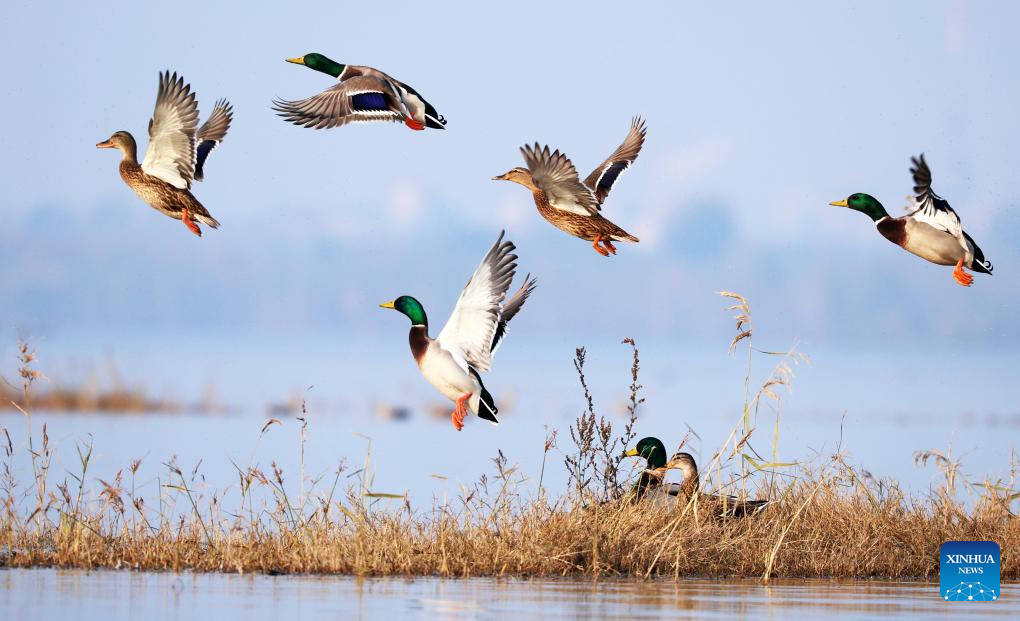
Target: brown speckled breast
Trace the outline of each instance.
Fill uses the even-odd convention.
[[[543,190],[534,190],[533,194],[538,212],[549,222],[561,230],[571,235],[591,242],[597,235],[605,238],[627,238],[631,237],[627,232],[599,214],[588,216],[558,209],[551,206]]]
[[[120,162],[119,170],[122,178],[127,185],[147,204],[168,216],[175,219],[180,219],[183,210],[187,209],[192,213],[211,217],[203,205],[186,189],[179,189],[160,179],[144,172],[138,163],[127,160]]]

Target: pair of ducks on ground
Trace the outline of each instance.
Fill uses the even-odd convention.
[[[529,274],[520,290],[505,299],[516,269],[514,246],[501,232],[461,293],[450,319],[436,339],[429,338],[426,312],[418,300],[406,295],[381,305],[399,311],[411,319],[410,349],[424,377],[456,405],[450,419],[459,431],[468,411],[496,424],[496,403],[481,383],[480,374],[491,369],[493,355],[503,339],[509,324],[536,286]],[[207,122],[198,128],[198,105],[194,94],[181,76],[161,73],[155,110],[149,124],[149,144],[139,165],[134,137],[122,130],[96,146],[121,150],[120,172],[124,181],[148,204],[170,217],[181,220],[194,234],[201,236],[200,222],[215,229],[220,225],[190,191],[193,180],[202,180],[205,163],[211,152],[224,140],[232,119],[233,108],[225,99],[217,102]],[[558,228],[587,241],[604,257],[616,252],[613,242],[639,240],[599,214],[602,204],[622,172],[632,165],[642,148],[646,133],[644,121],[635,117],[623,143],[582,182],[567,156],[537,144],[521,148],[526,167],[517,167],[495,178],[527,186],[541,215]],[[336,77],[338,84],[305,100],[273,102],[281,117],[298,125],[320,129],[354,122],[401,121],[414,130],[443,128],[446,120],[413,88],[374,68],[339,64],[318,53],[287,60]],[[912,161],[916,207],[904,217],[892,218],[872,196],[860,192],[832,204],[860,211],[873,219],[880,234],[907,250],[938,265],[955,265],[954,279],[968,287],[973,279],[963,268],[990,274],[993,268],[971,237],[963,231],[955,211],[931,190],[931,173],[923,156]]]
[[[663,443],[656,437],[647,437],[640,440],[635,446],[623,454],[629,457],[640,457],[646,460],[646,467],[641,473],[632,490],[634,501],[639,502],[648,502],[671,507],[678,506],[682,507],[693,499],[698,502],[710,507],[710,511],[718,517],[745,517],[761,511],[768,505],[770,501],[740,499],[733,496],[722,496],[702,493],[700,489],[700,480],[697,465],[692,455],[686,452],[678,452],[667,460],[667,452]],[[665,478],[669,470],[679,470],[683,478],[681,483],[666,483]]]

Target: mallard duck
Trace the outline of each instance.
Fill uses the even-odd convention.
[[[119,168],[122,179],[143,201],[169,217],[181,220],[197,237],[202,235],[198,221],[214,229],[220,225],[190,191],[192,180],[204,180],[204,163],[213,149],[223,141],[231,123],[233,108],[224,98],[217,101],[207,121],[196,131],[199,117],[197,100],[189,85],[175,73],[161,72],[154,113],[149,123],[149,141],[142,164],[137,163],[137,147],[134,137],[127,131],[117,131],[107,140],[97,143],[97,148],[117,148],[123,153]]]
[[[402,121],[412,130],[445,129],[446,121],[416,90],[381,71],[370,67],[340,64],[319,53],[310,53],[300,57],[285,59],[289,63],[299,64],[336,78],[339,83],[307,99],[291,101],[274,99],[274,110],[286,120],[297,125],[318,129],[337,127],[353,122]]]
[[[900,246],[909,252],[938,265],[956,265],[952,277],[962,286],[970,287],[974,279],[964,268],[991,275],[994,266],[984,258],[983,253],[971,236],[963,230],[959,217],[947,201],[935,194],[931,187],[932,175],[923,154],[918,158],[912,157],[911,173],[913,177],[915,197],[906,215],[896,218],[891,217],[877,199],[865,193],[855,193],[843,200],[831,202],[832,206],[846,207],[866,214],[873,220],[879,233],[890,241]]]
[[[635,447],[625,452],[625,456],[637,456],[645,458],[647,463],[633,489],[635,501],[650,499],[661,504],[670,499],[670,504],[685,503],[696,494],[699,502],[709,504],[717,517],[742,517],[758,512],[770,503],[765,500],[744,500],[728,495],[724,496],[705,494],[700,491],[700,480],[696,463],[692,455],[685,452],[677,452],[669,461],[665,458],[666,450],[662,442],[655,437],[648,437],[640,440]],[[683,479],[680,483],[664,483],[668,470],[680,469]]]
[[[630,457],[638,456],[646,459],[646,467],[639,476],[638,480],[632,489],[635,500],[640,500],[649,492],[660,487],[664,480],[668,454],[663,444],[657,437],[647,437],[640,440],[635,447],[626,451],[624,455]]]
[[[697,493],[699,502],[709,503],[718,517],[742,517],[754,514],[766,507],[771,502],[766,500],[752,500],[742,499],[729,495],[713,495],[700,492],[700,481],[697,465],[692,455],[685,452],[678,452],[666,463],[665,470],[679,469],[684,479],[680,484],[672,483],[665,488],[668,494],[687,500]]]
[[[531,190],[539,213],[549,222],[566,233],[591,242],[595,251],[604,256],[617,253],[613,241],[639,242],[638,238],[631,235],[600,214],[602,204],[621,173],[630,167],[638,156],[646,135],[645,122],[636,116],[623,143],[582,182],[569,158],[557,150],[550,153],[549,146],[525,146],[520,148],[527,167],[516,167],[504,174],[492,179],[516,182]]]
[[[497,408],[491,395],[482,384],[480,373],[491,369],[494,354],[504,339],[511,319],[519,312],[536,285],[535,279],[527,275],[521,288],[504,303],[507,292],[514,277],[517,266],[514,243],[503,241],[504,231],[478,266],[462,291],[454,310],[436,339],[429,338],[427,316],[421,303],[411,296],[403,295],[379,306],[399,311],[411,320],[409,339],[411,352],[423,376],[441,393],[456,404],[451,416],[454,428],[460,431],[468,411],[497,425]]]

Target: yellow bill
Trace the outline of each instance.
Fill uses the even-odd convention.
[[[284,59],[287,61],[286,62],[303,65],[305,64],[303,55],[302,57],[290,58]]]
[[[828,203],[832,206],[848,207],[848,203],[846,199],[842,200]]]
[[[394,301],[389,301],[380,304],[380,307],[385,308],[393,309],[395,308]]]

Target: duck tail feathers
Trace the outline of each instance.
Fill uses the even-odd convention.
[[[493,397],[484,386],[478,373],[475,369],[470,368],[471,373],[477,380],[481,389],[479,397],[479,403],[477,413],[478,417],[491,422],[495,425],[500,424],[495,415],[499,412],[495,404]]]

